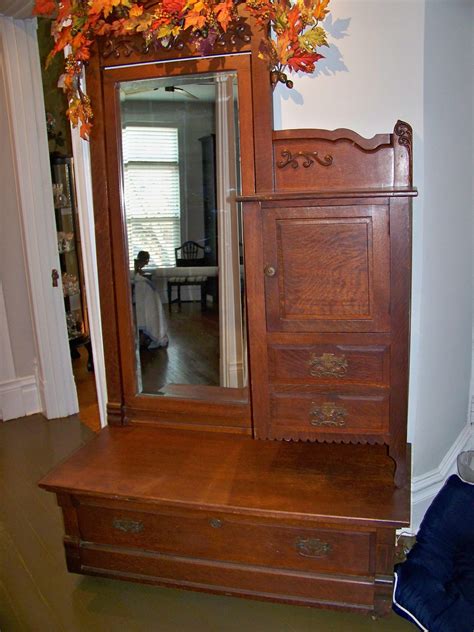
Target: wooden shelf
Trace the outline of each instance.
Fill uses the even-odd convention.
[[[395,489],[393,482],[393,463],[382,446],[292,443],[288,442],[256,441],[249,437],[232,434],[194,432],[134,426],[126,428],[107,428],[40,482],[41,487],[51,491],[172,506],[181,506],[244,513],[267,517],[285,516],[289,519],[323,519],[338,523],[359,524],[377,523],[398,528],[409,524],[409,489]]]

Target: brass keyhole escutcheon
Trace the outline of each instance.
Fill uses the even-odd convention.
[[[268,277],[274,277],[276,273],[276,269],[272,266],[271,265],[267,265],[264,269],[264,274]]]
[[[114,528],[125,533],[132,533],[136,534],[141,533],[144,529],[144,524],[140,521],[136,521],[132,520],[115,518],[112,523]]]
[[[331,553],[332,548],[330,544],[319,539],[315,538],[297,538],[295,545],[298,554],[304,557],[309,557],[316,558],[325,557]]]

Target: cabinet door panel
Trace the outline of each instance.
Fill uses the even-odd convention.
[[[389,330],[389,231],[387,206],[348,206],[327,208],[271,209],[265,212],[264,220],[266,237],[264,249],[267,330],[272,331],[349,331],[372,332]]]

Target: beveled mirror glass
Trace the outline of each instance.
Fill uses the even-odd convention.
[[[203,74],[120,82],[120,97],[123,191],[135,340],[137,392],[143,394],[184,395],[180,385],[200,385],[241,388],[247,385],[246,349],[243,299],[243,252],[241,222],[236,196],[240,178],[237,72],[214,72]]]

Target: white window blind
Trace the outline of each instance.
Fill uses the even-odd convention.
[[[180,198],[179,165],[178,130],[174,128],[139,126],[127,126],[123,131],[124,190],[130,267],[133,268],[133,261],[139,251],[144,250],[150,252],[150,266],[175,266],[175,248],[181,244],[180,227]]]

